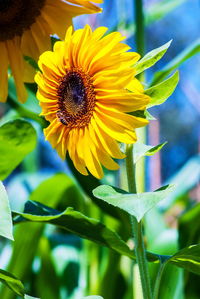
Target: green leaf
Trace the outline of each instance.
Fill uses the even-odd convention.
[[[151,99],[150,102],[147,107],[148,108],[158,105],[160,105],[166,101],[171,95],[174,91],[178,83],[179,79],[179,73],[177,70],[173,75],[164,81],[146,90],[145,89],[145,94],[147,94],[150,98]]]
[[[4,186],[0,180],[0,236],[6,237],[7,238],[11,240],[14,240],[12,231],[13,229],[11,214],[8,197]]]
[[[133,153],[134,163],[136,163],[140,160],[139,159],[145,156],[151,156],[153,155],[162,149],[167,142],[162,143],[157,145],[158,146],[152,146],[146,145],[142,143],[138,142],[137,141],[134,145],[133,149]]]
[[[135,254],[120,237],[117,233],[111,230],[98,220],[88,217],[79,212],[72,209],[73,208],[68,208],[63,212],[61,213],[54,209],[48,207],[37,202],[28,201],[25,206],[25,213],[13,212],[13,215],[16,216],[14,222],[17,224],[28,220],[34,222],[48,223],[56,225],[66,230],[83,238],[85,238],[103,246],[110,248],[123,255],[130,257],[131,259],[135,259]],[[147,254],[148,260],[152,262],[156,262],[161,259],[165,259],[164,255],[161,257],[155,254],[148,252]]]
[[[167,262],[169,262],[177,266],[194,273],[200,275],[200,244],[196,245],[192,245],[181,250],[177,253],[168,259]]]
[[[162,70],[155,73],[153,80],[151,84],[152,85],[156,84],[160,82],[169,75],[172,71],[176,69],[184,62],[188,59],[200,52],[200,39],[197,39],[193,44],[189,46],[184,50],[177,56],[166,65]]]
[[[149,52],[140,60],[136,63],[134,67],[136,68],[136,74],[138,74],[149,68],[155,64],[158,60],[160,60],[165,53],[169,47],[171,43],[171,41],[168,42],[162,46],[153,50]]]
[[[172,204],[180,197],[187,193],[191,190],[199,183],[200,175],[200,156],[199,154],[189,159],[184,166],[167,181],[168,184],[172,184],[172,183],[177,186],[176,187],[173,191],[168,198],[161,203],[161,206],[163,210],[165,210],[169,209]]]
[[[82,298],[85,299],[103,299],[103,297],[99,296],[98,296],[92,295],[94,296],[89,296]]]
[[[8,272],[1,269],[0,270],[0,281],[3,283],[12,290],[12,291],[21,296],[24,297],[25,293],[24,291],[24,287],[21,281],[12,274]]]
[[[25,290],[23,285],[21,281],[12,274],[4,270],[0,269],[0,281],[13,291],[16,294],[24,298],[25,299],[40,299],[35,297],[29,296],[25,294]]]
[[[132,258],[133,254],[132,252],[126,244],[119,236],[118,234],[112,231],[99,221],[95,219],[90,218],[79,212],[74,210],[69,207],[65,211],[61,213],[55,210],[36,202],[28,201],[25,207],[25,213],[13,212],[15,216],[16,215],[22,216],[15,219],[15,223],[23,222],[25,219],[30,221],[54,224],[66,230],[83,238],[85,238],[104,246],[106,246],[116,251],[121,254],[124,254]]]
[[[21,163],[25,156],[29,153],[35,148],[36,144],[36,133],[33,127],[29,122],[20,119],[16,119],[18,120],[11,121],[7,123],[0,127],[0,156],[4,158],[0,160],[0,179],[3,180]]]
[[[178,220],[179,225],[179,243],[181,248],[188,246],[191,244],[195,244],[200,242],[200,233],[199,235],[200,229],[200,220],[199,222],[200,216],[200,203],[196,204],[192,208],[181,215]]]
[[[149,192],[138,194],[132,194],[124,191],[117,188],[106,185],[102,185],[93,190],[93,193],[96,197],[101,199],[105,201],[113,206],[117,207],[125,211],[136,218],[138,222],[142,219],[145,214],[159,202],[167,196],[171,192],[172,186],[168,186],[163,190],[153,192]]]
[[[12,253],[7,269],[10,272],[15,274],[19,279],[23,281],[32,274],[31,266],[37,250],[39,242],[44,230],[44,224],[38,223],[23,223],[16,227],[14,236],[15,238],[15,242],[13,242]],[[39,200],[44,204],[48,204],[53,207],[55,207],[62,202],[64,197],[68,198],[70,196],[71,192],[77,196],[77,192],[74,191],[76,187],[73,181],[67,175],[62,173],[59,173],[42,182],[33,192],[30,197],[33,200]],[[15,299],[14,295],[9,289],[4,287],[0,291],[0,298]]]
[[[187,0],[164,0],[156,2],[155,3],[154,1],[152,5],[148,5],[147,8],[147,10],[145,12],[145,22],[146,26],[153,23],[158,20],[162,19],[164,17],[172,11],[178,6],[186,1]]]

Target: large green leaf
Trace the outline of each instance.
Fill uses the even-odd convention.
[[[20,280],[25,281],[31,273],[32,269],[32,263],[37,250],[40,239],[43,233],[44,228],[44,224],[40,223],[31,223],[23,223],[19,226],[15,228],[15,235],[14,233],[15,241],[13,244],[12,256],[11,256],[7,270],[10,272],[15,274]],[[31,200],[37,200],[44,204],[48,204],[52,207],[57,207],[60,202],[62,202],[64,197],[68,198],[72,192],[77,197],[76,187],[74,183],[67,175],[62,173],[59,173],[42,182],[33,192],[30,197]],[[7,288],[3,288],[0,292],[0,298],[9,299],[15,299],[14,294]]]
[[[200,39],[197,39],[197,40],[185,49],[177,56],[168,63],[162,70],[155,73],[153,80],[151,84],[152,85],[156,84],[160,82],[169,75],[172,71],[176,69],[184,62],[188,59],[200,52]]]
[[[200,244],[196,245],[192,245],[181,250],[177,253],[168,259],[170,260],[166,261],[176,265],[177,266],[194,273],[200,275]]]
[[[133,149],[133,153],[134,163],[136,163],[140,160],[139,159],[145,156],[151,156],[155,154],[160,151],[167,142],[162,143],[157,145],[158,146],[152,146],[146,145],[142,143],[138,142],[137,141],[134,145]]]
[[[8,197],[4,186],[0,180],[0,236],[6,237],[7,238],[14,241],[12,231],[13,230],[11,214]]]
[[[20,164],[26,155],[32,151],[35,147],[37,138],[36,137],[36,133],[33,127],[29,122],[20,119],[16,119],[18,120],[11,121],[7,123],[0,127],[0,156],[4,158],[0,160],[0,179],[3,180],[16,168],[16,166]]]
[[[165,53],[169,47],[171,43],[171,41],[168,42],[160,47],[153,50],[149,52],[140,60],[135,64],[136,72],[136,74],[138,74],[149,68],[155,64],[158,60],[160,60]]]
[[[13,211],[14,221],[15,224],[20,223],[27,221],[55,224],[59,227],[79,236],[90,240],[96,243],[110,248],[123,255],[125,255],[135,260],[135,254],[120,237],[117,233],[111,230],[98,220],[88,217],[70,207],[61,213],[54,209],[48,207],[37,202],[29,201],[25,204],[25,209],[24,213]],[[147,254],[148,260],[153,262],[158,261],[161,257],[148,252]],[[162,259],[165,259],[164,255]]]
[[[101,245],[106,246],[110,248],[115,250],[121,254],[124,254],[130,257],[133,257],[133,253],[126,244],[117,234],[106,227],[106,226],[96,219],[90,218],[79,212],[74,210],[69,207],[65,211],[61,213],[53,209],[47,207],[36,202],[28,201],[25,207],[25,213],[14,212],[14,215],[18,215],[22,217],[16,218],[14,222],[17,223],[21,222],[26,219],[30,221],[54,224],[72,233],[95,242]]]
[[[93,190],[94,196],[101,199],[105,201],[113,206],[117,207],[125,211],[129,214],[135,217],[136,217],[138,222],[142,219],[145,214],[159,202],[169,195],[172,190],[172,186],[167,186],[162,188],[162,190],[159,190],[155,192],[149,192],[137,194],[132,194],[124,191],[117,188],[106,185],[102,185]]]
[[[32,297],[25,294],[25,290],[23,285],[21,281],[12,274],[4,270],[0,269],[0,281],[8,287],[16,294],[24,298],[25,299],[38,299],[33,297]]]
[[[164,81],[146,90],[145,89],[145,93],[151,98],[150,102],[147,107],[148,108],[158,105],[160,105],[166,101],[174,91],[178,83],[179,79],[179,73],[177,70],[173,75]]]

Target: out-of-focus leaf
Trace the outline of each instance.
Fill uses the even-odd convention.
[[[200,220],[199,222],[200,216],[200,203],[198,203],[181,215],[178,220],[179,236],[179,244],[180,248],[183,248],[190,245],[191,244],[199,244],[200,242]],[[200,291],[199,278],[196,274],[187,272],[189,273],[185,273],[185,292],[186,298],[192,298],[196,299],[199,298]]]
[[[200,229],[200,220],[199,222],[200,216],[200,202],[180,216],[179,221],[179,243],[181,248],[188,246],[191,244],[197,243],[200,242],[200,233],[199,235]]]
[[[196,156],[192,157],[186,164],[165,183],[170,184],[174,183],[172,184],[176,185],[176,187],[170,195],[159,204],[159,205],[163,210],[167,210],[173,203],[173,202],[177,200],[177,198],[183,195],[193,188],[195,186],[196,186],[200,179],[200,155]]]
[[[167,186],[161,190],[154,192],[150,192],[134,194],[129,193],[124,191],[117,188],[106,185],[102,185],[93,190],[94,197],[95,196],[103,200],[112,205],[121,209],[125,211],[136,218],[138,222],[142,219],[145,214],[159,202],[163,199],[171,192],[172,186]]]
[[[18,276],[17,277],[23,281],[30,275],[32,263],[38,247],[39,241],[42,235],[44,229],[44,225],[39,223],[23,223],[15,229],[15,235],[14,233],[15,241],[13,244],[13,250],[12,254],[7,270],[12,273]],[[30,200],[39,200],[41,203],[51,205],[49,206],[55,207],[61,202],[64,195],[68,197],[67,190],[74,185],[73,181],[65,174],[59,173],[41,183],[30,196]],[[14,294],[7,288],[3,288],[0,292],[0,298],[9,299],[15,299]],[[20,194],[17,195],[20,196]]]
[[[147,6],[147,9],[145,13],[145,23],[147,26],[164,17],[169,13],[172,11],[181,4],[185,2],[187,0],[163,0],[154,3],[151,5]]]
[[[14,240],[12,230],[13,230],[11,214],[8,197],[4,186],[0,180],[0,236],[1,236],[5,237],[11,240]]]
[[[151,156],[160,151],[167,142],[162,143],[157,145],[158,146],[151,146],[143,144],[139,142],[136,142],[134,145],[133,151],[134,163],[137,163],[139,159],[145,156]]]
[[[167,266],[165,268],[160,285],[159,292],[157,299],[181,299],[185,299],[184,292],[184,287],[183,283],[184,279],[183,274],[183,269],[173,266],[175,265],[167,264]]]
[[[62,213],[54,209],[48,207],[37,202],[28,201],[25,206],[25,213],[16,212],[16,211],[12,213],[15,218],[14,223],[23,223],[23,221],[29,221],[47,223],[53,224],[58,226],[62,228],[83,238],[88,239],[101,245],[110,248],[123,255],[125,255],[135,260],[135,255],[117,233],[113,231],[108,228],[102,223],[96,219],[90,218],[77,211],[73,210],[72,208],[68,208]],[[153,262],[158,261],[161,257],[148,252],[147,254],[148,260]],[[164,261],[165,259],[164,255],[163,257]]]
[[[150,5],[148,5],[146,10],[145,11],[144,18],[145,26],[147,27],[153,23],[161,19],[172,11],[180,5],[186,1],[187,0],[161,0],[163,1],[154,2]],[[135,22],[131,22],[127,24],[126,20],[120,22],[110,30],[108,31],[112,32],[117,30],[120,29],[124,32],[127,37],[128,38],[132,36],[135,32]]]
[[[135,64],[136,74],[138,74],[149,68],[155,64],[156,62],[160,60],[165,53],[169,47],[171,43],[171,41],[168,42],[160,47],[157,48],[149,52],[140,60]]]
[[[4,270],[0,269],[0,281],[13,291],[16,294],[24,298],[25,299],[38,299],[40,298],[35,298],[27,295],[25,294],[25,290],[23,285],[21,281],[12,274]]]
[[[172,71],[176,69],[184,62],[188,59],[200,52],[200,38],[193,43],[193,44],[189,46],[184,50],[177,56],[168,63],[162,70],[155,73],[153,80],[151,84],[152,85],[154,85],[160,82],[169,75]]]
[[[198,245],[192,245],[181,250],[177,253],[171,257],[166,261],[176,265],[177,266],[185,269],[186,270],[194,273],[200,275],[200,244],[196,244]]]
[[[173,75],[164,81],[158,84],[153,86],[145,91],[145,92],[150,98],[151,99],[150,102],[147,107],[148,108],[158,105],[160,105],[166,101],[171,95],[174,91],[178,83],[179,79],[179,73],[177,70]]]
[[[41,262],[39,273],[37,273],[36,281],[36,285],[37,293],[41,298],[56,299],[54,298],[58,299],[60,298],[59,289],[59,283],[60,277],[59,279],[56,273],[55,268],[55,267],[52,260],[51,253],[51,249],[49,245],[48,240],[45,238],[41,238],[39,245],[38,255],[39,255]],[[44,287],[44,286],[48,286],[49,287]]]
[[[19,119],[6,123],[0,127],[0,156],[4,158],[0,160],[0,179],[3,180],[9,175],[24,158],[24,157],[34,149],[36,145],[36,139],[37,141],[36,133],[33,127],[29,122]]]
[[[82,298],[85,299],[103,299],[103,297],[99,296],[98,296],[92,295],[94,296],[89,296]]]
[[[24,291],[24,287],[21,281],[12,274],[6,271],[0,269],[0,281],[6,285],[8,287],[15,293],[23,297],[24,297],[25,293]]]

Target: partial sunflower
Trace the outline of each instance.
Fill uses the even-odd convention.
[[[101,9],[93,4],[91,3],[100,3],[104,0],[67,0],[69,1],[61,0],[0,0],[0,85],[0,102],[5,102],[7,98],[8,88],[7,89],[8,79],[8,69],[9,65],[15,80],[19,101],[24,102],[27,96],[23,82],[32,82],[34,77],[34,70],[28,63],[24,61],[23,56],[29,56],[36,60],[38,60],[39,55],[43,52],[50,49],[50,34],[56,34],[62,39],[64,39],[66,28],[70,26],[72,22],[72,18],[81,14],[101,12]]]
[[[144,110],[150,98],[143,93],[143,87],[135,77],[135,70],[133,66],[139,58],[139,54],[132,52],[127,52],[130,48],[125,44],[120,42],[125,38],[120,33],[116,32],[103,36],[108,28],[100,27],[93,32],[87,24],[84,29],[80,29],[72,33],[72,27],[69,28],[66,34],[65,41],[56,42],[54,46],[53,52],[47,51],[40,56],[39,62],[39,66],[42,72],[37,73],[35,79],[38,86],[37,98],[39,99],[42,110],[42,115],[51,123],[44,131],[46,138],[58,152],[61,158],[64,159],[67,151],[77,170],[84,175],[88,175],[88,169],[93,176],[101,179],[103,175],[102,165],[111,170],[116,170],[120,166],[111,158],[121,159],[126,156],[120,151],[117,141],[129,144],[136,142],[136,138],[135,128],[143,126],[149,122],[145,119],[133,116],[125,113],[137,110]]]

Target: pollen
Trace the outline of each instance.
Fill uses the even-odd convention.
[[[60,79],[60,82],[57,93],[58,99],[58,107],[57,116],[61,123],[71,128],[82,127],[86,126],[89,123],[92,116],[95,105],[96,99],[94,89],[91,78],[90,78],[89,74],[85,73],[81,70],[76,68],[72,68],[74,69],[67,71],[66,75]]]

